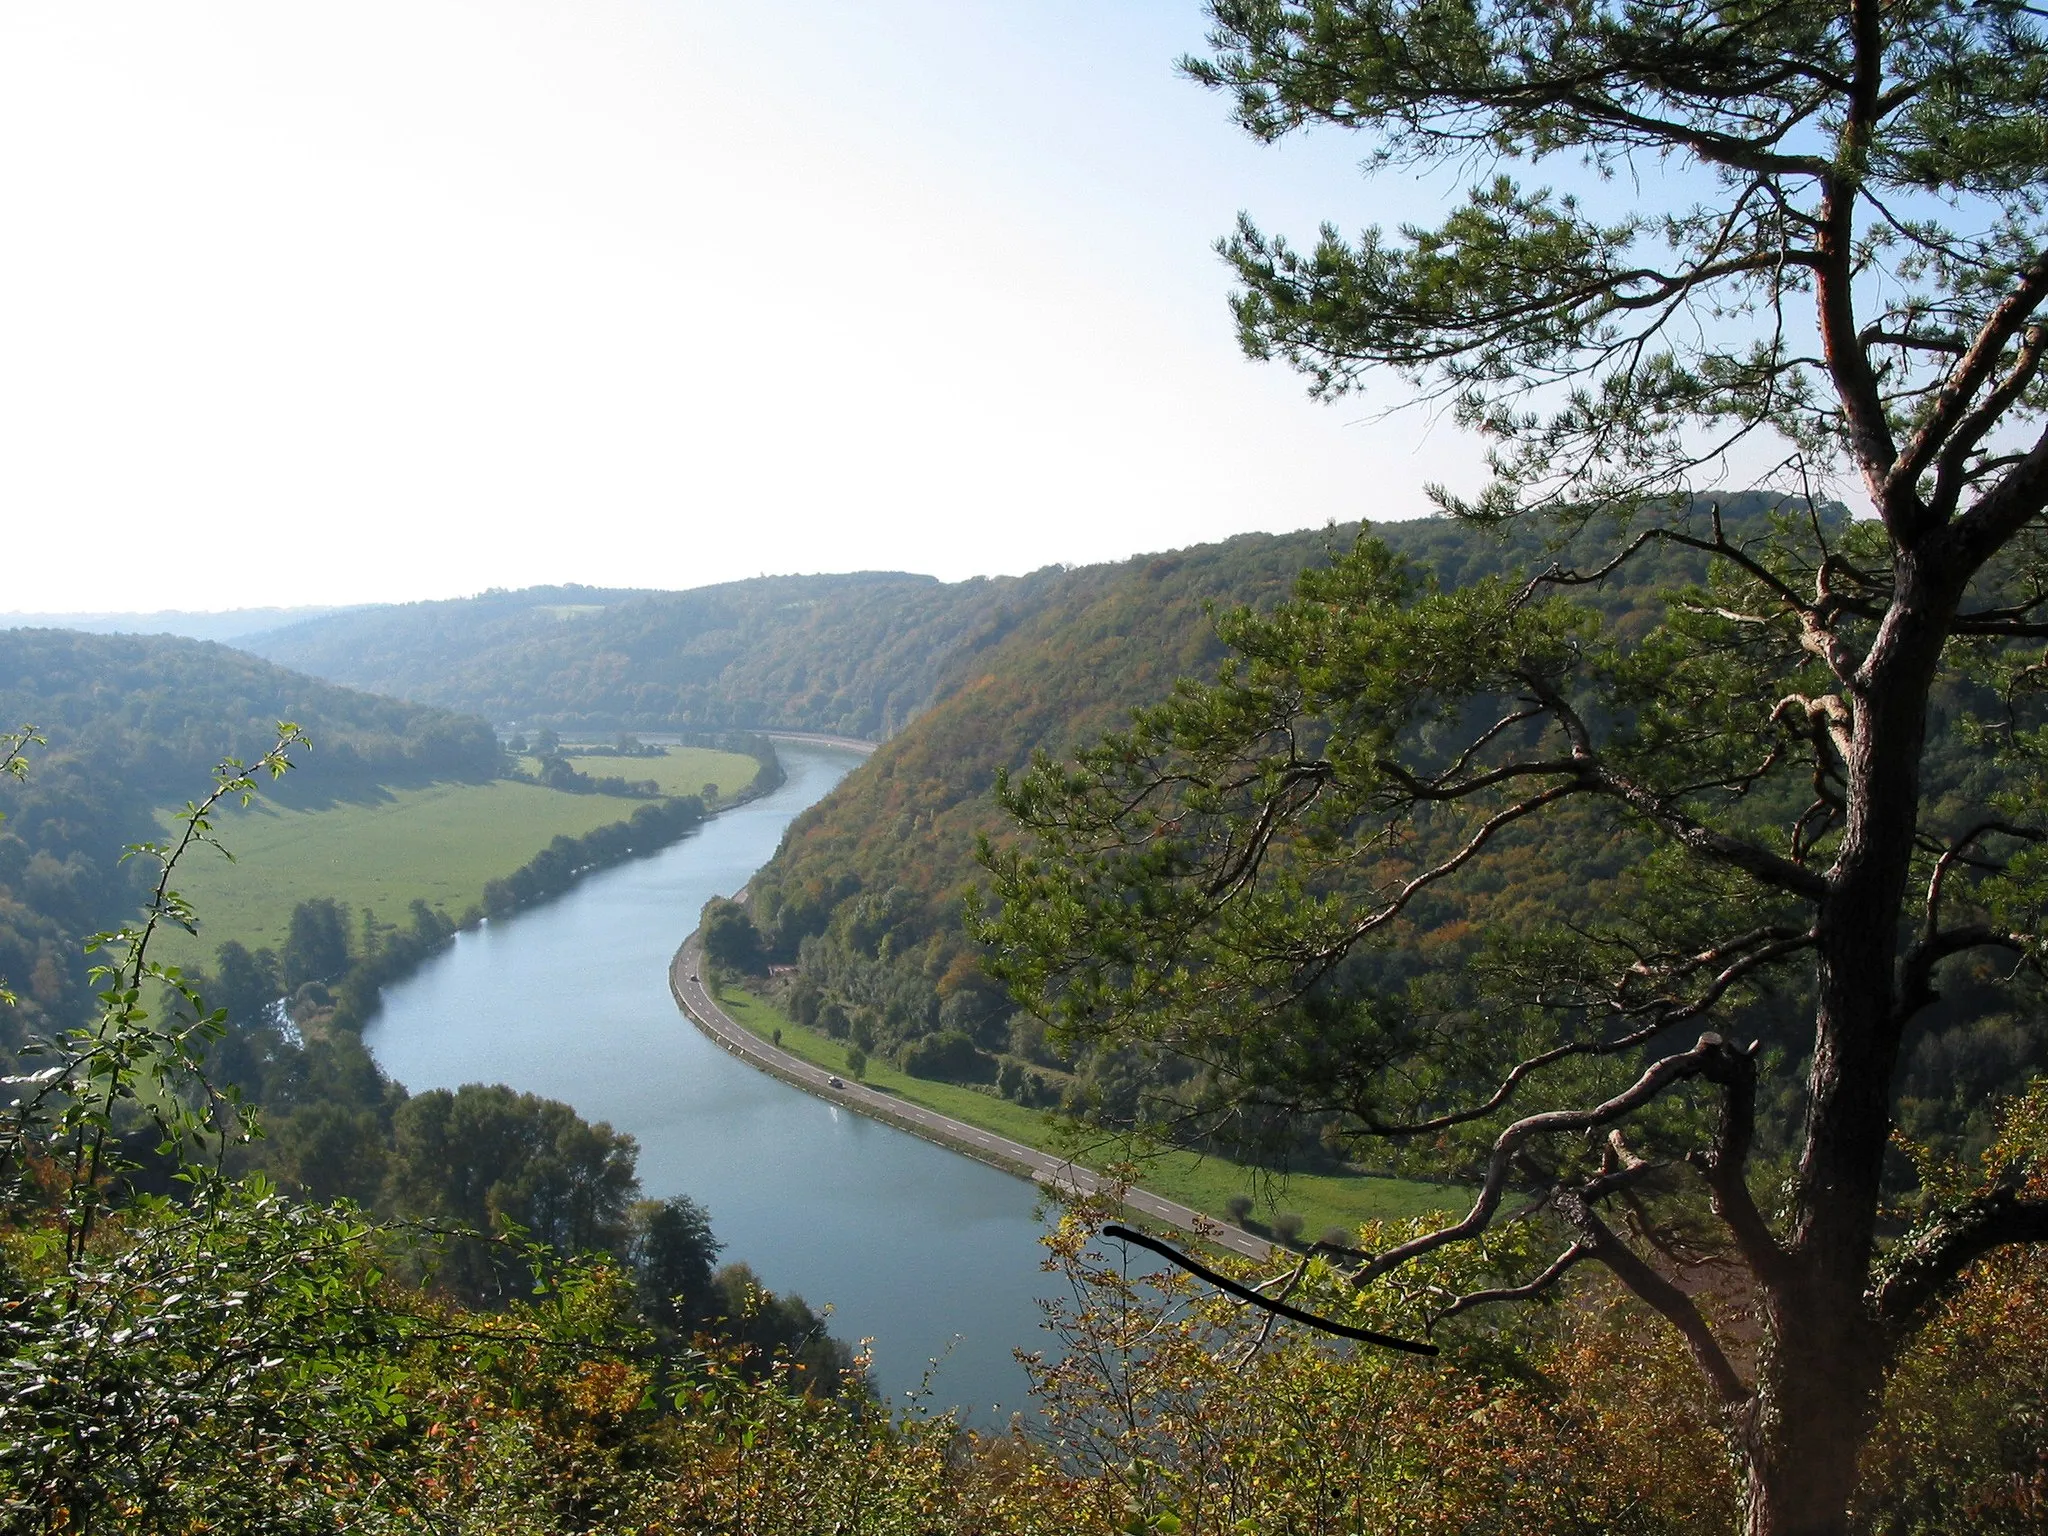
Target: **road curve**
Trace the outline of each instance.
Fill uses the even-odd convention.
[[[972,1125],[896,1099],[852,1081],[834,1089],[833,1075],[759,1037],[730,1018],[700,981],[699,940],[694,932],[673,957],[669,970],[671,992],[680,1009],[715,1042],[740,1059],[832,1103],[898,1127],[1058,1191],[1093,1193],[1099,1182],[1092,1170]],[[1271,1244],[1241,1229],[1222,1225],[1193,1209],[1139,1189],[1130,1189],[1123,1198],[1127,1211],[1188,1232],[1200,1231],[1211,1244],[1256,1260],[1267,1260],[1275,1251]]]
[[[769,730],[762,733],[775,741],[825,746],[855,752],[865,756],[870,755],[877,750],[878,743],[864,739],[823,733],[777,730]]]

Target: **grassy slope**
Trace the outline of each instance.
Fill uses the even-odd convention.
[[[760,766],[747,755],[700,748],[670,747],[665,756],[644,758],[595,755],[568,755],[567,760],[575,770],[591,778],[619,777],[631,782],[654,780],[667,795],[698,794],[707,782],[719,785],[722,799],[728,800],[753,782]],[[530,770],[534,765],[533,758],[523,760]]]
[[[202,847],[181,868],[180,888],[204,914],[198,939],[174,934],[163,957],[189,964],[209,962],[217,945],[231,937],[251,947],[282,945],[293,904],[311,897],[331,896],[355,909],[370,907],[383,922],[405,921],[409,902],[419,897],[457,917],[480,898],[486,881],[510,875],[559,835],[577,836],[629,817],[641,801],[608,796],[571,794],[501,779],[481,784],[446,783],[389,792],[376,800],[343,802],[318,810],[285,809],[263,801],[219,817],[217,832],[235,858],[233,864]]]
[[[1297,1174],[1285,1177],[1253,1171],[1219,1158],[1171,1151],[1145,1159],[1138,1181],[1152,1192],[1224,1219],[1227,1199],[1238,1193],[1252,1194],[1259,1204],[1254,1219],[1263,1220],[1277,1211],[1296,1211],[1306,1218],[1305,1235],[1314,1238],[1333,1225],[1353,1230],[1366,1219],[1403,1217],[1459,1204],[1464,1191],[1444,1186],[1395,1179]],[[1037,1148],[1072,1153],[1079,1162],[1097,1167],[1124,1154],[1120,1143],[1110,1140],[1073,1142],[1074,1128],[1044,1113],[967,1087],[911,1077],[883,1061],[869,1060],[862,1080],[872,1088]],[[729,984],[718,988],[719,1001],[738,1023],[766,1038],[779,1029],[781,1047],[829,1071],[847,1074],[846,1046],[797,1024],[767,1001]]]

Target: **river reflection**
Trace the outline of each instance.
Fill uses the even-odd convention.
[[[558,900],[457,937],[450,949],[388,994],[365,1039],[385,1070],[412,1090],[493,1081],[560,1100],[637,1137],[644,1194],[688,1194],[708,1208],[729,1260],[745,1260],[771,1288],[836,1308],[830,1325],[841,1339],[874,1339],[877,1386],[895,1398],[918,1386],[934,1357],[933,1401],[990,1424],[1029,1404],[1012,1349],[1045,1343],[1037,1297],[1047,1292],[1032,1185],[816,1099],[739,1063],[714,1046],[679,1013],[666,987],[667,961],[712,895],[735,892],[773,853],[789,821],[831,789],[860,759],[841,750],[782,744],[788,782],[771,796],[725,813],[663,853],[590,877]]]

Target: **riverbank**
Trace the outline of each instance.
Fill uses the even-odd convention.
[[[1050,1347],[1041,1303],[1053,1295],[1032,1186],[1010,1174],[801,1091],[749,1064],[679,1017],[666,973],[682,933],[712,896],[740,889],[772,854],[793,819],[828,793],[858,759],[842,751],[778,743],[790,779],[783,790],[713,817],[682,843],[584,879],[562,896],[460,936],[414,975],[390,988],[363,1041],[390,1077],[415,1091],[492,1081],[563,1102],[636,1138],[643,1197],[686,1194],[709,1212],[727,1258],[745,1260],[770,1290],[833,1306],[832,1333],[847,1340],[872,1338],[878,1388],[895,1396],[919,1389],[933,1408],[962,1407],[970,1422],[999,1429],[1031,1399],[1014,1350]]]
[[[158,955],[169,963],[211,971],[219,945],[232,939],[250,950],[283,950],[293,909],[308,899],[330,899],[383,927],[410,926],[412,903],[422,901],[461,927],[493,912],[487,893],[493,883],[514,880],[558,841],[580,842],[624,826],[650,801],[641,797],[566,793],[529,780],[502,778],[370,791],[316,805],[294,805],[260,797],[248,807],[223,808],[215,829],[235,860],[195,856],[179,867],[179,888],[204,916],[197,936],[173,929],[160,933]],[[736,753],[704,753],[690,763],[699,784],[716,774],[749,785],[743,795],[721,801],[718,810],[771,791],[781,778],[752,757]],[[574,858],[577,869],[591,868],[588,854]],[[169,809],[160,813],[167,829],[176,823]]]
[[[1176,1149],[1146,1153],[1139,1174],[1149,1194],[1226,1224],[1233,1196],[1252,1196],[1267,1219],[1288,1211],[1301,1218],[1303,1234],[1313,1239],[1336,1227],[1352,1233],[1365,1221],[1405,1219],[1450,1208],[1467,1209],[1473,1193],[1459,1186],[1363,1174],[1278,1173],[1248,1167],[1214,1155]],[[871,1057],[864,1066],[868,1086],[941,1116],[1046,1152],[1056,1146],[1071,1159],[1068,1141],[1075,1127],[973,1087],[912,1076]],[[851,1078],[846,1043],[806,1029],[755,994],[732,987],[720,995],[725,1011],[758,1040],[779,1034],[781,1048],[829,1075]],[[1107,1160],[1122,1156],[1124,1143],[1111,1133],[1097,1132]],[[1264,1237],[1270,1229],[1263,1220],[1246,1221],[1254,1237]]]
[[[661,794],[643,800],[628,819],[597,828],[580,839],[558,838],[513,875],[486,885],[479,915],[496,919],[563,893],[584,876],[670,845],[718,814],[755,801],[781,787],[786,777],[772,744],[762,739],[759,756],[694,751],[694,761],[683,764],[686,773],[708,762],[753,762],[756,770],[748,784],[736,794],[721,796],[715,783],[703,782],[699,790],[679,791],[654,781]],[[472,926],[469,914],[461,926]]]
[[[715,1042],[735,1056],[793,1086],[1059,1192],[1093,1194],[1101,1185],[1098,1173],[1073,1160],[890,1095],[873,1086],[826,1070],[740,1025],[702,978],[699,939],[694,932],[677,951],[669,966],[669,988],[680,1010]],[[1254,1234],[1224,1225],[1199,1211],[1146,1190],[1129,1189],[1123,1203],[1133,1213],[1199,1235],[1215,1245],[1256,1260],[1269,1259],[1276,1250],[1272,1244]]]
[[[821,746],[855,753],[864,757],[871,755],[877,750],[879,743],[863,739],[819,733],[775,730],[761,732],[773,741],[782,741],[797,744]]]

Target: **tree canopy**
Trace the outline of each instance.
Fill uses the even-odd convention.
[[[1980,1184],[1925,1176],[1906,1230],[1886,1226],[1899,1063],[1949,988],[2029,992],[2040,964],[2040,641],[2048,636],[2046,385],[2047,38],[2023,4],[1661,5],[1216,0],[1211,55],[1187,64],[1262,139],[1327,124],[1366,135],[1369,169],[1456,166],[1467,194],[1436,227],[1321,236],[1306,252],[1244,220],[1226,244],[1246,350],[1295,365],[1326,396],[1396,373],[1494,440],[1490,485],[1446,508],[1481,524],[1542,519],[1555,547],[1524,574],[1446,592],[1371,543],[1302,583],[1287,606],[1226,621],[1233,661],[1065,768],[1042,762],[1006,791],[1030,841],[990,853],[1004,974],[1067,1033],[1190,1058],[1208,1073],[1209,1113],[1330,1113],[1350,1138],[1471,1140],[1481,1192],[1465,1216],[1354,1260],[1364,1287],[1492,1237],[1518,1206],[1556,1234],[1541,1260],[1444,1295],[1438,1318],[1552,1291],[1580,1264],[1600,1264],[1683,1339],[1741,1460],[1751,1532],[1839,1532],[1890,1370],[1940,1294],[1984,1253],[2048,1237],[2048,1209],[2013,1176]],[[1575,911],[1497,941],[1474,974],[1402,976],[1384,960],[1443,895],[1485,884],[1529,841],[1599,850]],[[1672,547],[1708,560],[1646,633],[1611,629],[1581,594]],[[1738,531],[1692,492],[1741,466],[1781,498],[1775,521]],[[1706,1256],[1734,1266],[1720,1306],[1697,1300],[1687,1266]],[[1792,1138],[1782,1166],[1758,1158],[1759,1096]],[[1823,515],[1822,490],[1855,484],[1852,523]],[[1568,178],[1568,191],[1516,179],[1532,167]]]

